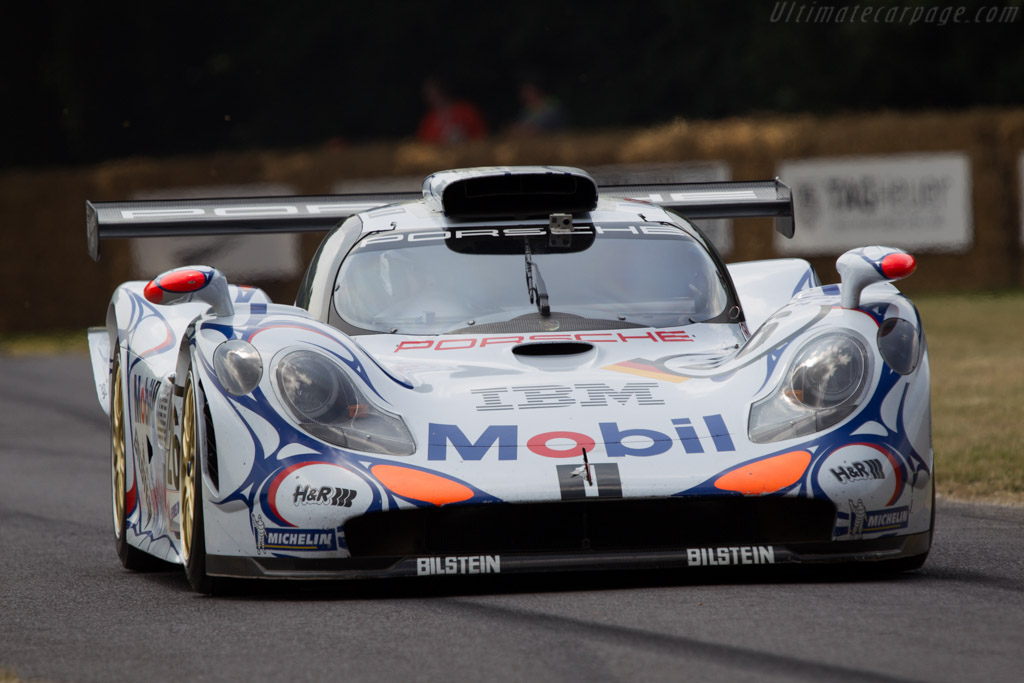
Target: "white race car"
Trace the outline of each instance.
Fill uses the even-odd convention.
[[[780,181],[599,187],[584,171],[557,166],[451,170],[426,177],[422,194],[87,203],[89,248],[97,259],[101,237],[329,229],[301,284],[295,305],[273,304],[261,290],[232,285],[213,267],[194,264],[116,288],[104,326],[89,331],[96,390],[111,419],[112,519],[118,554],[126,567],[143,569],[161,561],[183,565],[193,588],[213,593],[230,577],[326,579],[637,568],[756,566],[787,563],[863,563],[898,571],[921,566],[930,548],[934,509],[928,359],[920,316],[890,282],[911,274],[916,261],[901,250],[875,246],[849,251],[837,261],[842,284],[823,286],[806,260],[782,259],[725,265],[709,240],[687,219],[771,215],[788,237],[793,230],[790,190]]]

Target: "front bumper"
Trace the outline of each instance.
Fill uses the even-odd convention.
[[[329,579],[596,570],[651,569],[872,562],[915,557],[929,552],[930,531],[909,535],[889,535],[859,540],[834,540],[837,510],[830,500],[777,496],[720,496],[699,498],[601,499],[520,504],[451,505],[371,513],[347,520],[336,542],[350,557],[287,557],[271,552],[253,557],[212,555],[207,558],[207,570],[210,575],[255,578]]]

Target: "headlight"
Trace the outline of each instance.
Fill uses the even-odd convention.
[[[228,393],[237,396],[242,396],[251,392],[260,382],[263,372],[263,362],[257,350],[249,343],[239,338],[222,342],[216,349],[213,356],[214,369],[217,377]]]
[[[868,380],[872,374],[871,356],[867,352],[863,343],[851,335],[839,332],[822,335],[812,340],[799,350],[783,380],[773,393],[751,406],[748,434],[754,443],[769,443],[814,433],[837,423],[849,415],[860,405]]]
[[[302,429],[315,437],[339,446],[365,452],[393,455],[410,455],[415,449],[414,442],[403,420],[398,416],[374,405],[339,365],[323,354],[308,350],[298,350],[287,353],[276,362],[275,388],[283,404]]]

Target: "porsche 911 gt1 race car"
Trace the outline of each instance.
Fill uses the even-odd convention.
[[[806,260],[780,259],[726,265],[691,218],[775,216],[778,230],[793,237],[790,189],[778,181],[599,187],[583,170],[561,167],[505,167],[446,171],[426,177],[421,194],[88,203],[89,251],[98,259],[101,237],[329,230],[305,274],[294,305],[275,304],[260,290],[231,284],[211,265],[190,265],[116,288],[103,326],[89,332],[96,389],[111,422],[112,520],[118,554],[127,568],[146,568],[156,560],[183,565],[195,590],[216,592],[228,577],[326,579],[642,568],[739,567],[794,563],[858,563],[895,570],[919,568],[931,547],[934,499],[928,356],[919,312],[891,283],[915,270],[913,256],[876,245],[849,251],[836,262],[842,284],[823,286]]]

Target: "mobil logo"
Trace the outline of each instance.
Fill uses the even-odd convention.
[[[720,413],[696,418],[674,418],[658,429],[643,427],[625,427],[616,422],[602,422],[587,433],[565,430],[556,430],[527,435],[521,440],[520,425],[491,425],[468,434],[458,425],[431,423],[429,427],[428,460],[447,460],[451,452],[465,461],[480,461],[490,456],[500,461],[518,460],[521,452],[547,458],[578,458],[584,449],[589,453],[602,446],[607,457],[650,457],[666,453],[687,454],[705,453],[708,449],[718,452],[736,451],[724,420]]]

